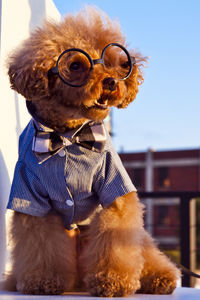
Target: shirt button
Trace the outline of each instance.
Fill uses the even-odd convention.
[[[69,206],[73,206],[74,204],[72,200],[66,200],[66,204]]]
[[[66,154],[64,149],[63,149],[59,151],[58,154],[60,157],[64,157]]]

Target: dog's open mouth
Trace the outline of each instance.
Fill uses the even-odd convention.
[[[104,110],[109,108],[108,104],[108,100],[103,98],[103,97],[98,98],[100,99],[95,100],[95,102],[94,103],[96,108]]]

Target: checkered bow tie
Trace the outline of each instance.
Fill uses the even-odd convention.
[[[52,156],[58,153],[62,149],[67,146],[71,145],[75,143],[83,147],[91,150],[97,152],[102,152],[104,148],[106,139],[106,135],[105,128],[103,123],[98,123],[90,122],[83,125],[76,131],[72,131],[65,135],[60,135],[51,129],[41,125],[34,121],[35,135],[33,139],[32,150],[35,156],[40,164],[42,163]]]

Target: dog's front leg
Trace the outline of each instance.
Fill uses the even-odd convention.
[[[115,201],[111,206],[104,209],[94,217],[89,229],[88,244],[84,250],[81,258],[85,276],[84,280],[88,291],[95,296],[113,297],[129,295],[133,293],[140,288],[140,277],[144,262],[142,255],[142,240],[141,233],[143,225],[142,216],[142,207],[138,200],[136,193],[133,192],[116,199]]]
[[[74,284],[76,272],[76,265],[75,240],[67,234],[63,226],[61,218],[57,216],[50,215],[46,217],[36,217],[15,212],[13,218],[11,229],[11,234],[13,245],[12,256],[13,266],[12,275],[16,282],[16,289],[25,294],[59,294],[71,289]]]

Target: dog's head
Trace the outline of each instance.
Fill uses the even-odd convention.
[[[75,127],[82,123],[87,119],[92,120],[102,120],[108,115],[110,107],[114,106],[120,108],[124,108],[135,99],[139,86],[143,80],[141,69],[145,58],[135,51],[126,49],[125,39],[121,32],[119,24],[115,21],[111,21],[108,17],[94,8],[89,7],[76,15],[69,15],[59,24],[47,22],[41,28],[37,28],[18,50],[15,51],[10,58],[8,64],[11,87],[32,103],[38,116],[43,120],[51,127],[62,132],[68,127]]]

